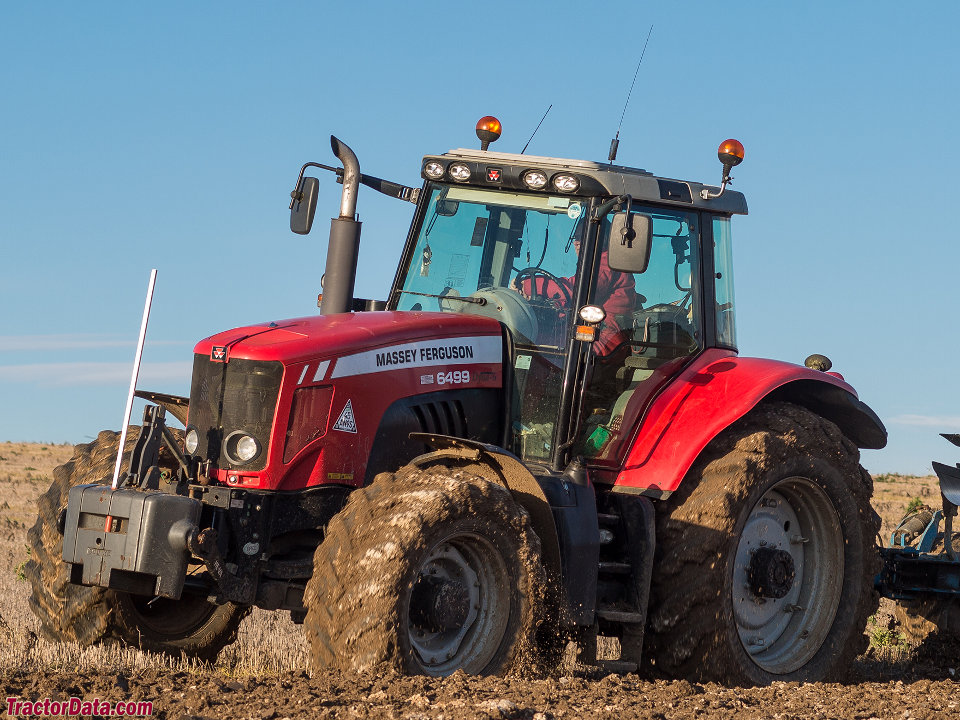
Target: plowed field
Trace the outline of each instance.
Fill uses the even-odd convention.
[[[256,611],[244,621],[238,642],[223,652],[216,665],[204,666],[114,646],[85,648],[42,640],[27,604],[29,586],[19,575],[26,558],[26,528],[34,521],[36,497],[48,487],[51,468],[71,456],[70,446],[0,443],[0,643],[0,679],[9,716],[50,714],[50,708],[15,707],[16,701],[52,701],[151,702],[153,717],[256,718],[518,718],[544,720],[551,718],[929,718],[960,717],[960,697],[953,677],[960,666],[960,647],[934,635],[915,648],[902,637],[886,603],[867,629],[872,639],[870,650],[855,661],[846,684],[777,683],[765,688],[734,688],[629,675],[618,676],[569,665],[554,676],[543,678],[476,678],[459,675],[440,680],[401,677],[386,671],[356,677],[331,672],[309,673],[301,629],[280,615]],[[886,536],[910,500],[917,497],[935,506],[938,500],[935,478],[878,477],[874,504],[883,517]]]

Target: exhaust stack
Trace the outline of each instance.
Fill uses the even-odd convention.
[[[333,152],[343,165],[343,187],[339,217],[331,219],[331,225],[320,312],[325,315],[348,312],[352,309],[362,223],[356,217],[357,194],[361,177],[358,159],[352,149],[332,135],[331,144]]]

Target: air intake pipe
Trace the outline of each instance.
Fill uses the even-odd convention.
[[[343,188],[339,218],[332,218],[320,309],[320,313],[324,315],[348,312],[352,309],[362,223],[356,217],[357,194],[361,177],[358,159],[353,151],[336,137],[331,136],[331,144],[333,152],[343,165]]]

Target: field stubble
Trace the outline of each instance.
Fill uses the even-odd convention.
[[[308,674],[307,649],[301,630],[285,614],[255,610],[242,624],[237,642],[223,651],[214,666],[113,645],[82,648],[75,644],[49,642],[39,637],[37,623],[28,606],[29,586],[21,572],[27,558],[26,531],[36,517],[36,498],[48,488],[53,467],[71,458],[72,446],[0,442],[0,639],[5,649],[0,655],[0,673],[7,696],[38,699],[70,696],[148,699],[166,717],[278,717],[305,714],[318,717],[475,718],[573,718],[586,716],[627,718],[758,717],[795,718],[808,717],[917,718],[960,714],[953,679],[960,666],[957,646],[935,636],[919,647],[911,646],[897,629],[890,604],[885,601],[867,629],[873,644],[852,670],[853,685],[777,683],[767,688],[734,688],[601,674],[568,665],[563,676],[548,678],[472,678],[459,674],[447,679],[403,678],[387,672],[357,678],[330,672]],[[883,518],[882,537],[887,537],[909,502],[915,498],[934,506],[939,502],[936,479],[889,475],[876,477],[874,505]]]

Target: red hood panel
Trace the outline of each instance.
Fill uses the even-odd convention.
[[[195,353],[209,355],[215,346],[228,347],[228,357],[256,360],[277,361],[289,364],[316,358],[338,356],[362,350],[421,339],[478,335],[501,335],[500,323],[492,319],[464,314],[384,311],[305,317],[232,329],[201,340],[195,347]]]

